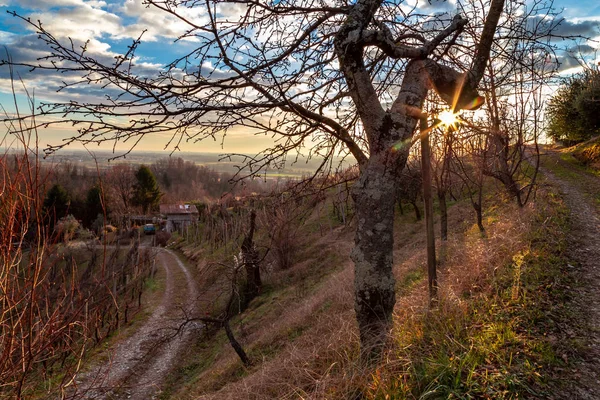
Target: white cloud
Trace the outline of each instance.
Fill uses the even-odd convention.
[[[10,5],[18,5],[21,7],[31,9],[46,10],[51,8],[60,7],[64,7],[84,5],[86,3],[82,0],[20,0],[4,0]]]
[[[127,0],[115,10],[118,14],[135,20],[135,22],[122,27],[121,31],[114,35],[118,38],[126,37],[135,38],[145,29],[144,41],[156,41],[161,38],[175,39],[186,33],[192,26],[184,21],[183,19],[195,25],[202,25],[207,23],[208,19],[204,12],[203,7],[186,8],[181,6],[174,11],[183,18],[182,20],[173,14],[164,11],[156,7],[143,4],[142,0]]]
[[[448,0],[420,0],[417,2],[419,8],[423,10],[436,11],[451,11],[456,10],[456,1]]]
[[[13,43],[13,41],[19,36],[13,33],[4,31],[0,31],[0,43],[2,43],[6,45]]]
[[[27,16],[33,21],[41,21],[44,28],[58,38],[66,39],[68,37],[78,40],[84,41],[90,39],[101,37],[103,35],[110,35],[114,32],[118,32],[123,29],[120,17],[102,9],[93,7],[87,4],[77,4],[73,7],[66,7],[55,10],[47,10],[36,8],[36,11]],[[31,32],[34,27],[26,26]]]
[[[247,8],[244,4],[233,4],[229,3],[224,5],[220,4],[217,7],[217,13],[219,18],[227,20],[231,22],[234,21],[239,21],[241,17],[245,15]]]
[[[0,5],[18,5],[28,11],[24,17],[31,17],[32,21],[41,20],[44,27],[56,37],[69,37],[81,40],[104,37],[106,39],[135,39],[145,30],[144,41],[156,41],[165,38],[173,40],[179,37],[192,27],[176,16],[153,6],[144,5],[143,0],[123,0],[118,3],[109,4],[102,0],[93,0],[89,1],[79,0],[0,0]],[[186,20],[198,25],[202,25],[208,22],[202,6],[190,8],[180,7],[174,10]],[[239,7],[228,7],[229,16],[239,14]]]
[[[110,3],[100,0],[0,0],[8,5],[17,5],[25,10],[22,16],[35,21],[40,20],[43,27],[62,43],[69,47],[68,37],[72,39],[76,48],[88,41],[86,53],[106,65],[112,65],[118,55],[114,48],[118,41],[137,39],[142,32],[148,30],[141,39],[145,42],[160,41],[172,41],[186,32],[190,27],[178,18],[155,7],[148,7],[143,4],[143,0],[122,0]],[[21,23],[24,28],[19,34],[0,30],[0,42],[8,46],[10,54],[14,62],[37,66],[39,58],[49,55],[49,49],[42,41],[37,39],[34,27],[12,17],[6,17],[11,19],[10,24]],[[28,87],[38,87],[38,97],[48,100],[59,100],[76,95],[72,90],[56,93],[63,80],[69,81],[69,74],[57,74],[51,71],[39,70],[29,74],[28,68],[21,68],[17,70],[26,82]],[[138,53],[134,59],[135,72],[142,76],[156,76],[163,65],[156,62],[156,54],[151,53],[142,58]],[[192,9],[183,8],[179,10],[186,19],[198,24],[206,24],[206,17],[203,13],[203,6]],[[81,88],[81,95],[84,97],[101,95],[90,86]],[[0,71],[0,79],[6,79],[9,71],[3,67]],[[4,81],[0,86],[0,92],[11,91]],[[0,52],[0,60],[7,57]]]

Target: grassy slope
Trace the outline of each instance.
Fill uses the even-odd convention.
[[[600,191],[598,190],[600,173],[600,137],[588,141],[572,147],[558,150],[558,157],[546,157],[543,165],[560,178],[567,180],[574,184],[586,197],[590,199],[600,208]],[[594,158],[593,154],[594,150],[597,154]]]
[[[600,136],[591,139],[583,143],[577,145],[572,148],[567,150],[565,153],[573,157],[585,166],[588,166],[596,170],[600,169]]]
[[[535,203],[522,211],[491,193],[486,216],[487,236],[483,238],[472,224],[472,213],[463,201],[450,209],[452,235],[445,249],[445,262],[440,268],[441,300],[439,308],[429,313],[426,305],[424,235],[421,223],[415,223],[412,216],[398,217],[395,258],[398,295],[395,327],[386,361],[370,372],[358,365],[358,336],[352,308],[352,265],[348,257],[352,244],[352,228],[337,227],[322,237],[311,221],[302,229],[303,248],[294,268],[265,275],[265,290],[232,325],[255,365],[248,369],[243,367],[228,344],[223,332],[217,332],[198,342],[172,377],[163,398],[265,399],[270,398],[347,398],[361,392],[367,398],[396,399],[413,398],[511,398],[532,395],[543,396],[553,382],[553,371],[566,365],[571,346],[554,333],[571,318],[567,288],[571,283],[563,254],[568,223],[566,210],[560,198],[547,189],[538,191]]]

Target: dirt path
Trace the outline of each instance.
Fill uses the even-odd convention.
[[[547,160],[555,174],[546,169],[543,170],[549,181],[558,186],[563,194],[571,215],[572,231],[569,240],[568,256],[573,261],[582,284],[574,294],[574,302],[585,317],[583,329],[574,328],[571,332],[567,332],[567,337],[575,342],[584,343],[583,359],[575,362],[574,369],[565,374],[564,379],[572,381],[570,393],[557,393],[555,398],[590,400],[600,399],[600,204],[593,204],[600,195],[600,178],[589,173],[562,159],[558,151],[549,151]]]
[[[159,304],[145,322],[133,334],[117,344],[112,351],[108,361],[96,367],[82,377],[78,398],[95,399],[121,399],[144,400],[156,398],[160,392],[160,386],[169,371],[175,364],[176,356],[182,352],[194,333],[192,329],[186,329],[183,333],[173,337],[182,320],[183,310],[192,311],[197,297],[197,290],[192,276],[179,257],[169,250],[161,249],[157,255],[157,260],[164,270],[165,276],[165,289]]]

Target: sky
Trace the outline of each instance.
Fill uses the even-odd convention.
[[[191,40],[175,41],[187,29],[182,23],[164,12],[153,7],[144,6],[143,0],[0,0],[0,43],[4,48],[0,50],[0,59],[7,59],[6,51],[14,61],[33,61],[47,53],[47,49],[30,27],[24,22],[8,13],[14,11],[23,16],[42,21],[44,27],[56,37],[63,40],[69,37],[80,42],[89,40],[88,52],[103,60],[112,61],[117,54],[125,52],[130,44],[145,30],[142,42],[138,49],[136,63],[140,71],[149,74],[155,73],[176,57],[192,50],[197,43]],[[600,39],[600,2],[596,0],[554,0],[554,7],[562,12],[563,21],[560,26],[559,33],[594,37]],[[70,98],[82,99],[102,95],[98,88],[89,88],[78,92],[70,91],[55,93],[63,78],[60,74],[22,71],[19,74],[30,93],[34,93],[37,101],[64,100]],[[225,151],[253,153],[272,143],[269,137],[250,138],[243,128],[230,130],[225,142]],[[427,13],[456,10],[456,0],[406,0],[407,5],[413,3]],[[14,112],[13,98],[7,66],[0,68],[0,103],[7,112]],[[40,131],[41,145],[58,144],[63,139],[73,134],[75,128],[68,126]],[[585,43],[574,42],[567,45],[571,51],[585,56],[590,60],[600,61],[600,54],[596,54],[598,42]],[[181,150],[205,152],[223,152],[220,140],[183,145]],[[164,148],[168,140],[166,136],[145,137],[137,146],[137,150],[159,150]],[[563,74],[575,72],[579,66],[575,60],[561,54]],[[186,12],[186,17],[198,23],[207,19],[198,8]],[[0,130],[0,147],[10,146],[11,142]],[[18,95],[18,103],[22,109],[27,109],[24,95]],[[239,13],[235,6],[230,5],[221,12]],[[126,148],[129,144],[119,144],[117,148]]]

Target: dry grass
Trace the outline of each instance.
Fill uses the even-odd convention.
[[[472,313],[479,311],[473,308],[473,302],[485,298],[492,293],[493,278],[496,271],[511,262],[514,256],[525,249],[529,223],[533,213],[531,209],[519,210],[511,205],[502,206],[503,220],[488,225],[487,237],[481,237],[476,227],[452,236],[447,244],[445,264],[439,269],[440,303],[437,310],[428,310],[427,283],[423,281],[397,302],[395,318],[396,324],[392,336],[394,341],[384,364],[372,374],[372,382],[367,388],[367,398],[376,398],[381,395],[394,393],[401,398],[418,398],[425,393],[439,393],[440,386],[448,384],[441,379],[445,373],[453,373],[456,385],[475,377],[456,375],[452,368],[463,368],[453,364],[453,357],[462,350],[471,351],[465,345],[476,346],[475,339],[469,337],[474,334]],[[483,347],[482,351],[493,350]],[[489,328],[481,326],[484,330]]]
[[[560,299],[554,289],[563,286],[565,262],[560,255],[564,248],[564,205],[549,193],[538,193],[539,203],[521,211],[511,205],[502,205],[487,216],[490,220],[501,214],[503,218],[488,225],[487,238],[482,238],[475,229],[467,230],[464,235],[455,235],[448,245],[448,259],[440,275],[440,305],[436,310],[428,311],[425,284],[399,300],[395,330],[392,335],[394,340],[385,362],[371,374],[371,383],[365,390],[365,398],[395,398],[402,399],[425,398],[511,398],[541,396],[549,378],[548,371],[558,362],[553,344],[546,338],[549,310],[556,312]]]
[[[571,149],[572,155],[579,161],[585,165],[595,168],[596,170],[600,169],[600,137],[596,137],[578,145]]]
[[[348,256],[350,248],[349,232],[342,232],[342,239],[333,239],[328,236],[313,244],[313,248],[319,248],[320,257],[315,260],[306,260],[297,264],[291,270],[271,274],[265,282],[274,289],[255,300],[241,318],[234,321],[234,325],[240,326],[239,334],[256,366],[249,371],[243,371],[234,352],[227,345],[223,348],[214,364],[189,382],[186,394],[176,394],[176,398],[194,398],[201,393],[219,389],[230,380],[234,382],[213,395],[208,394],[205,398],[265,398],[294,398],[303,393],[313,391],[315,386],[322,385],[322,379],[338,357],[337,353],[357,352],[358,344],[352,309],[352,270]],[[287,285],[283,282],[285,274],[289,277]],[[321,262],[330,267],[323,269]],[[321,266],[320,274],[314,270]]]
[[[353,273],[349,253],[352,246],[352,229],[339,229],[307,245],[313,250],[291,269],[270,274],[266,281],[269,290],[254,301],[242,316],[234,321],[238,334],[254,362],[254,367],[245,370],[222,336],[214,337],[212,344],[222,346],[203,353],[213,358],[187,376],[172,396],[179,399],[333,399],[356,398],[359,394],[366,398],[419,398],[429,392],[443,397],[470,390],[476,394],[487,390],[502,398],[501,391],[522,390],[521,377],[535,374],[537,365],[524,349],[530,345],[528,336],[519,330],[518,323],[490,318],[497,306],[497,282],[501,274],[508,283],[508,300],[519,304],[522,294],[519,269],[525,267],[532,224],[537,212],[534,205],[521,209],[498,199],[486,215],[487,235],[483,238],[473,224],[472,209],[461,202],[451,208],[449,226],[454,229],[445,245],[444,262],[439,268],[440,304],[437,310],[429,311],[427,298],[423,223],[408,222],[408,218],[401,216],[396,234],[395,269],[398,297],[395,312],[395,326],[384,362],[374,370],[365,370],[358,363],[358,334],[353,311]],[[523,360],[533,364],[527,372],[522,368]],[[513,356],[519,372],[513,370]],[[504,270],[509,267],[509,279]]]

